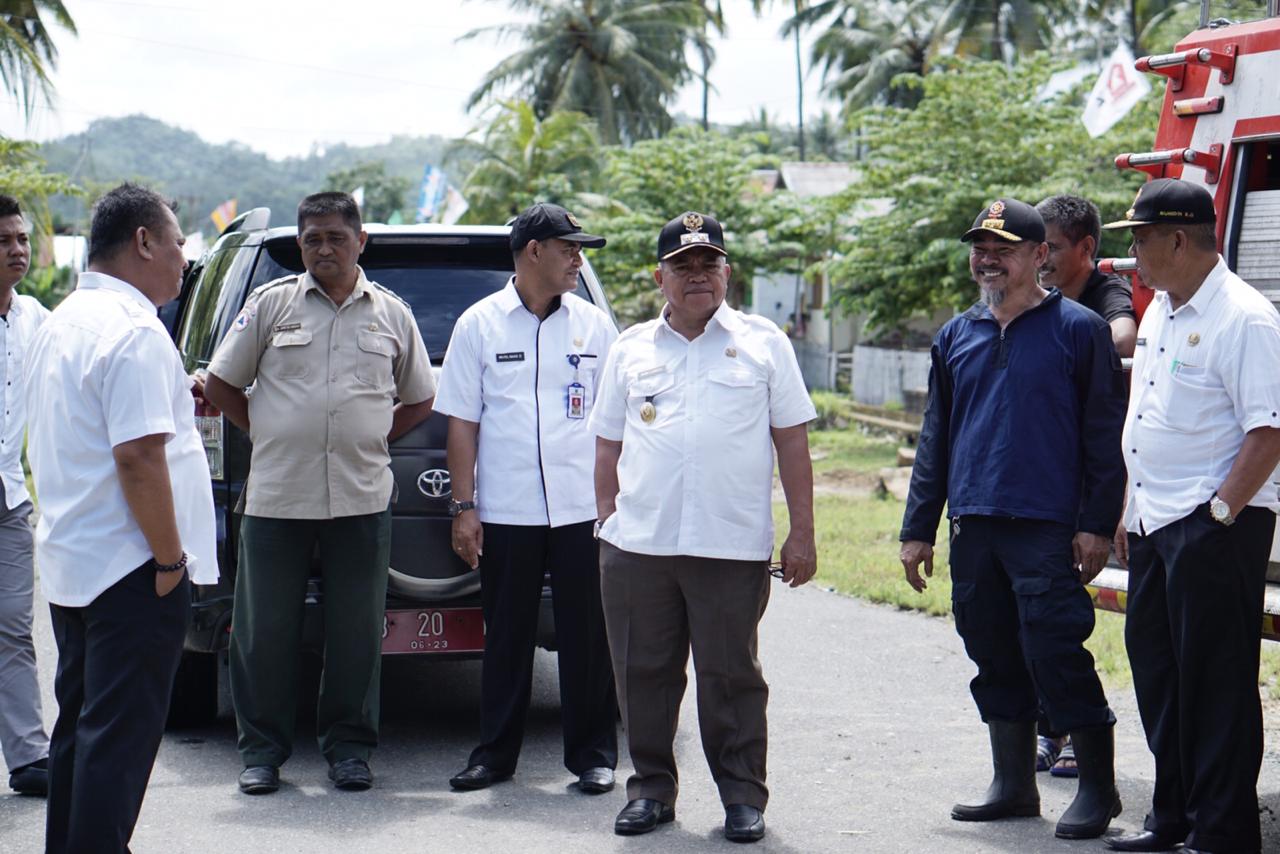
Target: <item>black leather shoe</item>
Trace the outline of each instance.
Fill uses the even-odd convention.
[[[601,794],[611,791],[615,785],[615,777],[613,769],[606,767],[596,767],[585,770],[579,778],[579,788],[582,792],[590,794]]]
[[[753,842],[762,839],[765,834],[765,824],[762,811],[751,806],[742,804],[726,805],[725,812],[724,834],[727,840],[738,842]]]
[[[328,776],[337,789],[348,791],[362,791],[371,788],[373,781],[373,775],[366,761],[358,758],[348,758],[335,763],[329,768]]]
[[[48,791],[48,780],[47,757],[35,762],[13,769],[9,777],[9,787],[18,794],[43,797],[47,797]]]
[[[279,773],[277,767],[265,765],[247,766],[239,775],[238,784],[239,788],[243,793],[253,795],[275,793],[279,787]]]
[[[615,820],[614,831],[616,835],[637,835],[650,832],[660,824],[668,823],[674,820],[675,812],[673,807],[654,799],[637,799],[629,802],[620,812]]]
[[[1144,830],[1133,835],[1110,837],[1103,840],[1111,850],[1129,852],[1160,852],[1173,850],[1181,844],[1183,839],[1177,839],[1151,831]]]
[[[498,774],[487,766],[478,764],[469,766],[464,770],[450,779],[450,786],[456,790],[477,790],[486,788],[493,784],[511,779],[511,774]]]

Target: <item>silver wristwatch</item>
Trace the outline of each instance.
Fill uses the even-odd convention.
[[[1210,508],[1210,515],[1215,521],[1225,526],[1231,526],[1235,521],[1235,517],[1232,515],[1228,504],[1220,498],[1216,492],[1211,497],[1209,502]]]

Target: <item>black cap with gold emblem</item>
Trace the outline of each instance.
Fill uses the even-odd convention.
[[[1047,235],[1043,219],[1038,211],[1030,205],[1015,199],[998,199],[989,205],[975,220],[972,227],[960,239],[967,242],[987,234],[1012,242],[1029,241],[1033,243],[1043,243]]]
[[[542,241],[556,238],[580,243],[587,248],[600,248],[606,245],[606,239],[600,236],[584,233],[580,224],[574,215],[561,206],[550,203],[537,203],[522,211],[512,224],[510,235],[510,247],[513,252],[520,250],[532,240]]]
[[[688,211],[673,219],[661,229],[658,239],[658,258],[660,262],[687,250],[699,247],[709,248],[723,255],[727,255],[722,227],[718,221],[709,215]]]
[[[1186,225],[1211,224],[1216,222],[1216,212],[1212,195],[1202,186],[1178,179],[1162,178],[1149,181],[1140,188],[1132,206],[1126,213],[1125,219],[1103,225],[1104,229],[1117,229],[1164,223]]]

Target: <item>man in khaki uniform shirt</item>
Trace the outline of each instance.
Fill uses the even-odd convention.
[[[320,193],[305,198],[298,208],[298,239],[307,273],[271,282],[254,291],[209,365],[205,396],[252,439],[253,451],[244,504],[230,652],[231,687],[244,766],[238,786],[249,795],[276,791],[279,767],[291,754],[296,703],[296,667],[310,559],[318,547],[324,580],[324,667],[317,716],[318,740],[330,767],[329,776],[339,789],[365,790],[373,783],[367,760],[377,743],[381,646],[391,531],[389,502],[393,487],[388,444],[429,416],[436,388],[427,352],[409,306],[394,293],[366,279],[357,261],[367,239],[354,200],[345,193]]]

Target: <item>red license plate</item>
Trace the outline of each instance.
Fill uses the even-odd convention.
[[[482,652],[484,648],[484,622],[481,608],[463,608],[418,609],[410,610],[389,610],[385,611],[382,644],[382,654],[455,653],[469,653]]]

